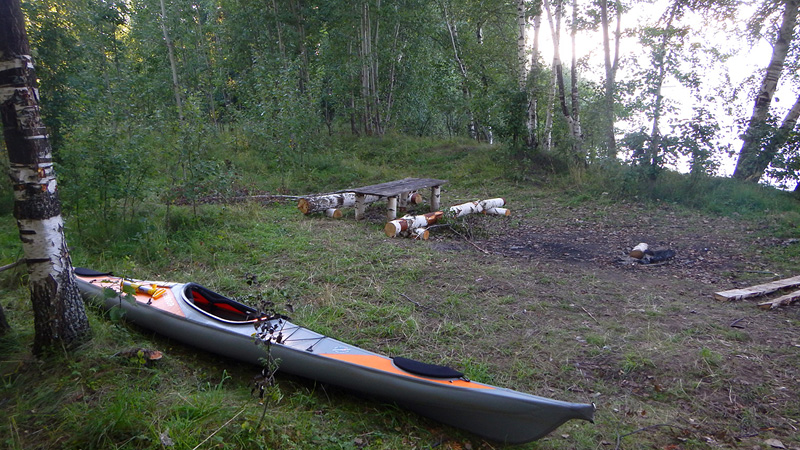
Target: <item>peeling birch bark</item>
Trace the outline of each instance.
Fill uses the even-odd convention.
[[[347,192],[343,193],[328,194],[304,197],[299,199],[297,207],[303,214],[308,214],[325,211],[329,209],[335,209],[356,206],[356,194],[352,192]],[[398,199],[398,207],[403,208],[409,203],[417,205],[421,203],[423,199],[419,193],[415,192],[410,192]],[[381,199],[381,196],[373,195],[364,195],[364,204],[372,203]],[[401,198],[404,202],[400,202]]]
[[[426,227],[435,223],[445,215],[442,211],[438,211],[434,212],[428,213],[422,215],[412,216],[408,215],[401,218],[390,221],[385,226],[384,231],[387,237],[395,237],[405,232],[412,232],[416,229]]]
[[[4,128],[4,137],[9,157],[9,175],[14,189],[14,212],[29,274],[28,282],[33,310],[35,332],[33,350],[36,355],[48,349],[63,346],[70,347],[89,336],[90,329],[83,303],[75,281],[66,241],[52,158],[52,152],[45,126],[41,119],[37,83],[19,0],[0,1],[0,114]]]
[[[325,209],[325,214],[327,217],[334,218],[340,218],[344,215],[343,214],[341,210],[337,208],[330,208],[326,210]]]
[[[340,193],[310,196],[299,199],[297,208],[304,214],[324,211],[331,208],[352,207],[356,206],[356,194],[352,192]],[[366,204],[380,200],[381,196],[371,195],[365,195],[364,200]]]
[[[494,207],[483,210],[483,213],[489,215],[508,216],[512,215],[509,209],[500,207]]]
[[[448,211],[448,216],[454,218],[461,217],[470,214],[481,213],[491,209],[500,208],[505,205],[505,200],[501,198],[494,198],[481,201],[470,202],[450,207]]]

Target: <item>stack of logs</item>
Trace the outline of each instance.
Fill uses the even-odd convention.
[[[384,228],[385,234],[389,237],[405,236],[420,239],[427,240],[429,236],[429,232],[428,227],[444,217],[451,218],[458,218],[469,214],[480,213],[492,215],[510,216],[510,211],[504,207],[506,201],[500,197],[486,200],[470,202],[450,207],[447,211],[440,211],[432,212],[420,215],[408,215],[388,222]]]

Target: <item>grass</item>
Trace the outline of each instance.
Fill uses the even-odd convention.
[[[622,448],[714,448],[707,438],[734,440],[750,447],[772,436],[792,447],[800,444],[790,427],[797,426],[797,391],[790,368],[798,365],[795,309],[765,313],[745,303],[719,304],[704,297],[717,288],[669,266],[651,269],[619,268],[602,259],[586,262],[536,252],[525,258],[480,253],[462,237],[441,228],[429,242],[385,238],[378,206],[364,223],[302,216],[291,203],[238,203],[183,206],[147,199],[131,218],[100,225],[96,211],[70,211],[65,219],[74,264],[136,277],[197,282],[253,305],[264,299],[288,310],[296,323],[377,352],[450,365],[474,379],[553,398],[599,404],[596,424],[569,422],[541,441],[520,446],[525,449],[613,448],[619,439]],[[15,331],[0,339],[0,447],[12,449],[306,448],[311,449],[498,448],[468,433],[445,426],[399,408],[282,373],[264,404],[251,395],[251,382],[260,369],[194,350],[111,318],[105,313],[89,307],[94,339],[74,351],[39,360],[30,355],[33,327],[22,269],[0,273],[0,301]],[[324,154],[286,176],[243,147],[227,155],[241,175],[238,184],[251,190],[302,194],[413,176],[445,178],[444,203],[503,196],[514,214],[506,223],[482,215],[459,224],[467,235],[492,250],[501,250],[506,233],[540,237],[528,227],[569,228],[570,224],[601,228],[599,243],[640,222],[649,211],[667,211],[667,225],[680,225],[686,234],[699,234],[720,223],[740,224],[751,231],[737,237],[743,256],[786,271],[797,271],[796,244],[761,249],[759,238],[797,238],[800,207],[781,193],[719,180],[707,181],[711,194],[725,199],[719,209],[700,196],[670,173],[659,187],[618,187],[626,173],[584,173],[582,185],[558,176],[506,174],[503,149],[461,141],[442,142],[388,137],[381,140],[334,139]],[[0,263],[8,264],[21,256],[14,219],[6,212],[0,218]],[[166,357],[151,367],[115,355],[125,349],[158,348]],[[730,328],[731,321],[747,316],[746,329]],[[724,284],[741,271],[727,267]]]

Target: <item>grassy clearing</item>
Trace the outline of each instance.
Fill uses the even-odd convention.
[[[475,379],[557,399],[598,403],[596,424],[570,422],[541,441],[518,447],[530,449],[595,448],[675,448],[762,447],[766,438],[778,438],[788,447],[800,447],[797,372],[800,363],[797,344],[798,307],[766,313],[745,302],[721,305],[708,298],[719,286],[765,276],[746,272],[757,261],[757,271],[796,272],[798,245],[783,243],[798,236],[799,206],[782,194],[718,180],[708,181],[727,191],[724,210],[711,208],[713,197],[681,203],[689,189],[670,175],[658,191],[617,186],[624,175],[584,174],[582,184],[552,175],[506,176],[503,150],[469,143],[384,138],[336,141],[302,173],[261,173],[272,166],[243,147],[228,154],[244,188],[302,194],[410,176],[445,177],[444,204],[497,196],[505,197],[514,215],[509,219],[473,217],[456,224],[459,234],[441,228],[427,243],[385,238],[377,206],[364,223],[302,216],[292,204],[231,203],[168,207],[155,200],[144,202],[133,217],[104,224],[90,211],[72,211],[66,219],[74,264],[137,277],[195,281],[251,304],[267,299],[288,310],[296,323],[374,351],[451,365]],[[283,374],[264,405],[250,395],[251,381],[259,369],[193,350],[111,318],[92,307],[89,312],[95,338],[75,352],[40,360],[31,358],[32,323],[21,270],[0,273],[0,300],[15,331],[0,341],[0,441],[6,449],[306,448],[311,449],[494,448],[498,446],[381,402]],[[679,250],[711,258],[714,251],[741,252],[735,265],[718,269],[700,261],[686,269],[677,263],[655,268],[624,267],[610,262],[619,232],[628,240],[651,237],[671,242],[663,228],[690,239]],[[0,264],[20,258],[14,221],[8,213],[0,216]],[[135,347],[158,348],[166,357],[153,367],[114,354]],[[563,230],[565,245],[545,246],[545,233]],[[594,260],[574,246],[581,238],[602,254]],[[654,210],[667,219],[647,221]],[[744,328],[729,327],[739,317]]]

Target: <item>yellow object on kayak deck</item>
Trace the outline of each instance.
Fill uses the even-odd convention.
[[[166,289],[160,288],[153,284],[145,284],[135,283],[125,280],[122,281],[122,286],[125,287],[133,288],[136,292],[145,294],[150,295],[153,299],[157,299],[162,296],[166,293]]]

